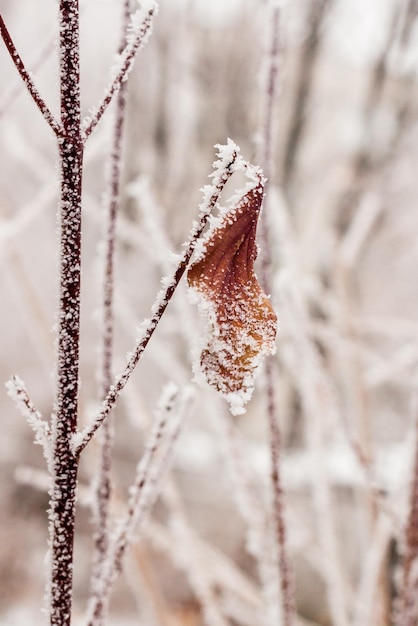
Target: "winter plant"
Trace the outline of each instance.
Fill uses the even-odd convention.
[[[8,392],[32,430],[40,459],[32,457],[32,442],[14,436],[17,454],[8,439],[21,422],[5,417],[2,438],[8,468],[5,508],[1,507],[0,586],[12,597],[0,619],[10,624],[38,623],[31,604],[42,605],[42,578],[34,564],[37,537],[44,553],[46,499],[33,511],[31,499],[49,494],[46,610],[51,626],[120,624],[137,603],[134,622],[154,626],[416,626],[418,618],[418,464],[416,388],[416,314],[415,177],[417,0],[370,3],[332,0],[160,3],[159,14],[155,0],[57,1],[58,33],[41,30],[48,10],[26,0],[5,4],[0,16],[5,72],[13,77],[0,94],[0,122],[3,148],[0,245],[5,272],[2,376]],[[26,26],[29,19],[19,5],[35,12],[35,39],[18,40],[13,16]],[[59,110],[41,82],[54,89],[54,53],[58,52]],[[8,522],[14,504],[35,515]],[[20,315],[34,348],[40,348],[35,370]],[[11,320],[7,288],[19,299]],[[58,197],[58,228],[48,212]],[[116,54],[106,60],[110,37]],[[211,21],[213,14],[218,6],[223,19]]]
[[[224,145],[218,145],[210,183],[203,188],[203,199],[189,237],[170,274],[163,279],[149,318],[142,323],[137,340],[122,371],[112,379],[113,314],[113,290],[115,231],[120,192],[122,130],[124,122],[127,79],[138,51],[148,42],[157,10],[155,0],[142,0],[138,9],[132,10],[130,0],[124,0],[123,25],[119,53],[103,98],[87,118],[82,119],[80,100],[79,13],[78,0],[59,0],[60,114],[58,119],[51,111],[22,60],[2,17],[0,21],[1,36],[28,91],[57,139],[60,173],[59,230],[60,244],[60,277],[56,337],[55,403],[51,419],[45,419],[35,407],[22,380],[17,375],[7,384],[9,393],[35,433],[35,441],[42,446],[50,479],[48,604],[50,625],[68,626],[72,621],[73,556],[79,458],[96,433],[100,432],[101,459],[94,507],[96,524],[91,593],[85,622],[91,626],[105,623],[111,592],[122,569],[126,551],[137,536],[146,515],[159,493],[162,474],[166,471],[190,398],[190,391],[170,384],[163,390],[146,450],[139,464],[126,509],[116,525],[110,514],[110,475],[112,440],[111,413],[143,354],[186,270],[191,299],[197,303],[207,328],[202,344],[196,351],[195,377],[216,389],[227,401],[234,416],[242,413],[253,392],[256,377],[265,357],[274,353],[277,319],[269,299],[258,282],[254,269],[257,254],[256,231],[265,192],[265,180],[261,169],[244,160],[237,145],[231,139]],[[116,109],[110,170],[105,247],[103,310],[104,314],[101,379],[101,407],[94,420],[80,429],[79,387],[80,383],[80,295],[82,239],[83,158],[86,144],[113,100]],[[220,203],[226,184],[237,171],[248,179],[246,187],[231,198],[223,208]],[[202,600],[208,625],[225,623],[207,598]],[[284,611],[286,625],[292,623],[293,607],[288,595]],[[207,596],[205,583],[200,583],[198,593],[203,599]],[[267,138],[270,132],[267,120]]]

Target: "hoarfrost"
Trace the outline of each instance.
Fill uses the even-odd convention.
[[[205,381],[219,392],[228,402],[233,415],[245,413],[244,405],[251,399],[254,387],[254,381],[265,355],[274,353],[277,319],[267,295],[262,291],[254,271],[254,264],[257,254],[255,238],[258,218],[263,198],[265,181],[259,169],[243,161],[241,156],[237,168],[244,169],[250,180],[239,199],[233,198],[234,207],[227,209],[220,209],[218,217],[211,219],[210,227],[196,250],[197,259],[188,272],[189,293],[206,323],[206,334],[200,347],[200,357],[194,361],[195,381],[200,382]],[[216,173],[216,165],[231,154],[232,146],[219,147],[220,161],[214,164]],[[237,149],[234,143],[235,154]]]

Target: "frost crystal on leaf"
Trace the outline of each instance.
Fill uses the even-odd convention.
[[[263,196],[263,180],[259,174],[257,183],[246,193],[230,211],[221,214],[221,220],[215,220],[204,239],[202,253],[188,271],[188,281],[192,296],[207,320],[208,332],[196,374],[199,379],[199,370],[207,383],[223,395],[229,401],[231,412],[236,415],[245,412],[244,405],[251,397],[254,386],[254,379],[263,357],[274,352],[277,327],[277,318],[268,297],[262,290],[254,271],[254,262],[257,256],[256,229]]]

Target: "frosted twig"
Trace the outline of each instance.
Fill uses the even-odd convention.
[[[114,326],[114,264],[116,237],[116,225],[120,202],[120,185],[122,161],[122,142],[126,105],[126,92],[127,82],[123,82],[116,97],[116,108],[109,168],[108,193],[106,200],[107,219],[106,223],[103,298],[103,331],[102,342],[100,399],[103,400],[112,382],[112,369]],[[111,495],[111,474],[113,434],[112,420],[109,418],[103,425],[100,452],[100,465],[96,491],[96,525],[94,538],[95,544],[91,585],[93,597],[96,591],[97,583],[109,546],[109,511]],[[122,34],[119,52],[122,53],[126,42],[126,30],[129,19],[129,0],[124,0],[123,7]],[[96,626],[103,623],[103,616],[101,612],[100,598],[98,598]]]
[[[23,83],[18,80],[3,96],[0,102],[0,117],[2,117],[13,103],[20,93],[22,88],[24,88]],[[54,36],[49,38],[47,42],[39,52],[36,58],[31,63],[31,68],[33,72],[38,70],[48,58],[54,47],[55,34]]]
[[[142,333],[133,351],[123,372],[117,377],[115,382],[109,389],[99,414],[95,421],[73,437],[72,443],[74,456],[77,458],[92,438],[97,430],[107,417],[115,402],[131,376],[171,299],[183,275],[195,249],[196,244],[204,229],[211,213],[217,204],[225,185],[237,167],[242,166],[242,159],[239,155],[239,148],[230,139],[226,146],[219,146],[219,160],[214,163],[214,171],[211,175],[214,183],[203,188],[204,198],[200,206],[200,221],[194,223],[188,243],[172,276],[164,280],[165,286],[159,294],[152,308],[152,318],[144,321],[142,327]]]
[[[46,456],[50,458],[51,432],[50,425],[43,419],[41,414],[34,406],[27,392],[24,382],[17,376],[13,376],[6,384],[8,394],[12,399],[21,413],[27,420],[35,434],[35,442],[43,447]]]
[[[280,468],[281,442],[281,436],[275,392],[275,380],[277,373],[276,361],[271,356],[266,359],[265,371],[266,386],[267,414],[270,438],[271,472],[271,481],[273,497],[273,521],[275,529],[275,537],[277,542],[281,606],[284,626],[292,626],[296,621],[293,579],[288,555],[285,516],[285,507]],[[265,99],[262,123],[262,144],[260,148],[263,170],[268,180],[271,175],[272,166],[273,124],[273,114],[278,82],[278,73],[280,58],[280,20],[281,14],[279,6],[274,6],[268,14],[271,25],[270,46],[267,57],[267,71],[265,91]],[[272,289],[272,266],[267,213],[261,223],[261,238],[263,245],[261,260],[261,271],[263,287],[268,294]],[[265,188],[266,192],[265,206],[269,208],[268,181]]]
[[[50,494],[49,524],[50,542],[50,626],[70,626],[72,619],[72,591],[76,493],[78,464],[72,453],[71,438],[77,429],[79,385],[80,291],[81,280],[81,201],[83,158],[81,130],[79,34],[79,0],[60,0],[59,8],[60,42],[60,98],[61,116],[64,132],[59,144],[61,186],[59,214],[60,218],[60,281],[57,338],[55,409],[52,422],[53,450],[52,484]]]
[[[1,15],[0,16],[0,32],[6,47],[15,66],[26,86],[29,93],[45,119],[57,136],[61,136],[63,134],[64,130],[62,126],[55,118],[37,89],[32,78],[26,69],[24,64],[17,50],[10,34]]]
[[[127,549],[134,539],[147,514],[150,510],[158,495],[158,486],[172,453],[174,444],[179,434],[181,424],[188,399],[188,393],[184,391],[180,399],[178,389],[174,384],[169,384],[163,391],[156,417],[156,422],[152,431],[143,457],[138,466],[134,484],[131,488],[127,511],[117,530],[109,548],[108,557],[103,564],[100,578],[97,582],[98,588],[89,605],[87,622],[88,626],[93,626],[96,622],[98,606],[101,613],[105,615],[113,585],[122,571],[124,558]]]
[[[118,64],[115,75],[93,117],[89,119],[84,127],[84,140],[86,140],[98,124],[101,118],[115,95],[119,90],[133,66],[136,54],[147,42],[151,33],[153,18],[157,11],[158,6],[154,0],[147,0],[142,3],[142,8],[135,12],[131,19],[130,29],[128,28],[127,40],[126,45],[118,58]]]

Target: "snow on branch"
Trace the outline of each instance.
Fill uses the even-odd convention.
[[[18,376],[13,376],[6,384],[7,392],[21,413],[27,420],[30,426],[33,430],[35,434],[35,443],[43,447],[45,457],[49,464],[52,459],[51,442],[51,432],[49,424],[43,419],[41,414],[34,406],[29,396],[24,383]]]
[[[226,184],[233,172],[243,167],[244,162],[239,153],[239,148],[232,140],[228,140],[227,145],[217,145],[218,151],[218,160],[213,163],[212,184],[203,188],[203,200],[199,208],[200,220],[193,223],[189,240],[179,258],[177,266],[172,275],[162,279],[163,287],[157,297],[151,310],[152,317],[143,321],[139,338],[133,352],[128,355],[128,363],[109,390],[96,419],[84,429],[73,436],[72,446],[74,455],[78,457],[107,417],[132,374],[172,297],[185,271],[203,231],[213,210],[217,205],[221,194]]]
[[[94,112],[92,116],[85,119],[83,126],[85,140],[96,127],[113,98],[118,91],[132,69],[137,52],[146,44],[151,34],[153,18],[156,14],[158,10],[158,6],[155,0],[143,0],[140,8],[132,15],[127,34],[126,41],[126,45],[121,53],[117,57],[117,61],[115,65],[112,69],[112,77],[111,82],[106,91],[102,101]]]
[[[35,103],[41,112],[43,116],[57,136],[62,135],[63,129],[60,123],[55,118],[37,89],[17,50],[10,34],[1,15],[0,16],[0,32],[3,40],[13,62]]]
[[[179,434],[181,425],[190,401],[190,389],[187,388],[180,393],[175,383],[170,383],[163,389],[156,413],[156,420],[148,441],[144,455],[138,464],[134,483],[131,488],[126,515],[120,522],[111,543],[107,560],[104,562],[100,578],[97,582],[98,592],[92,599],[89,606],[87,622],[88,626],[93,626],[98,608],[102,611],[107,608],[113,586],[122,570],[124,557],[127,549],[135,539],[139,529],[153,505],[159,493],[159,485],[162,477],[172,456],[174,444]]]

